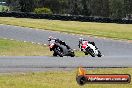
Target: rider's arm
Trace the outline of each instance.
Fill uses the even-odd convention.
[[[90,41],[87,43],[89,43],[95,46],[95,43]]]
[[[59,39],[56,39],[56,43],[57,42],[61,44],[64,45],[65,42]]]

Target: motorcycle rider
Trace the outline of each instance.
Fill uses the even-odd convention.
[[[84,46],[86,45],[87,46],[86,44],[88,43],[91,44],[97,48],[95,45],[95,43],[88,40],[84,40],[83,38],[79,38],[79,45],[78,45],[81,50],[81,51],[86,51],[84,49],[82,46],[84,45]],[[85,44],[86,43],[86,44]]]
[[[51,36],[48,38],[48,41],[53,40],[55,40],[55,42],[61,44],[59,45],[63,45],[66,46],[66,47],[69,51],[71,49],[70,46],[69,46],[63,41],[57,38],[55,38]]]

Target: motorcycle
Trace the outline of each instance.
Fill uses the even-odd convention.
[[[54,39],[53,40],[49,40],[49,45],[50,51],[54,51],[53,56],[58,56],[62,57],[65,56],[69,56],[74,57],[75,55],[73,50],[71,49],[69,50],[63,46],[58,43],[56,43]]]
[[[98,57],[101,57],[102,55],[99,49],[96,47],[94,42],[83,41],[85,43],[82,44],[79,42],[79,48],[81,48],[81,51],[83,51],[85,53],[85,55],[87,55],[90,54],[92,57],[98,56]],[[81,46],[81,47],[80,47]]]

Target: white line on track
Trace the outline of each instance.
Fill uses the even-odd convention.
[[[2,39],[6,39],[8,38],[4,38]]]
[[[15,39],[11,39],[9,40],[13,40]]]
[[[42,44],[45,46],[47,46],[47,44]]]

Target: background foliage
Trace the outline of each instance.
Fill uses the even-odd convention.
[[[2,0],[7,2],[7,6],[9,6],[11,11],[30,12],[32,12],[36,9],[34,8],[46,8],[50,10],[54,13],[52,14],[65,14],[78,15],[93,16],[104,17],[119,18],[123,18],[127,16],[125,15],[132,14],[132,0]]]

